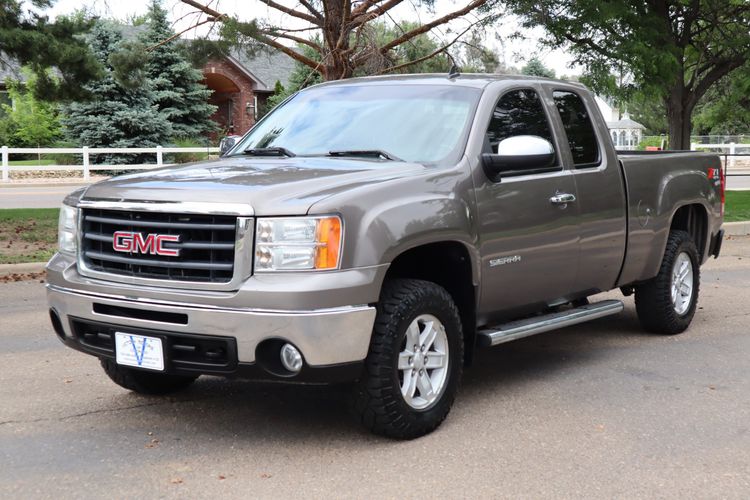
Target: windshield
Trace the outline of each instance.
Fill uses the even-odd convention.
[[[381,151],[391,157],[417,163],[438,163],[458,160],[457,156],[462,154],[470,119],[480,95],[480,90],[466,87],[433,85],[343,85],[308,89],[298,94],[267,116],[244,137],[230,154],[241,155],[246,151],[270,148],[281,148],[298,156],[323,156],[335,152],[340,156],[347,156],[346,152]]]

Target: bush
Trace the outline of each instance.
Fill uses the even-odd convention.
[[[164,155],[164,162],[181,164],[207,160],[209,156],[208,153],[198,152],[200,153],[171,153]],[[210,147],[210,144],[206,138],[201,140],[184,138],[173,140],[173,147]]]

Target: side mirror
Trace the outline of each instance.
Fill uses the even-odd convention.
[[[234,135],[230,136],[227,136],[221,139],[219,144],[220,152],[220,156],[225,156],[234,146],[241,137],[239,136]]]
[[[548,171],[554,166],[556,157],[554,148],[550,142],[538,136],[521,135],[504,139],[498,145],[497,154],[482,154],[482,164],[486,174],[492,181],[499,181],[502,176],[519,175],[526,175]]]

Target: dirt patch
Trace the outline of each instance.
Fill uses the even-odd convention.
[[[0,275],[0,283],[5,283],[25,281],[38,280],[40,283],[44,283],[46,278],[46,271],[41,272],[23,273],[14,273],[6,275]]]

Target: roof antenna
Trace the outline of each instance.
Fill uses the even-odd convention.
[[[459,77],[461,74],[458,66],[455,60],[451,54],[446,50],[444,50],[445,55],[449,58],[452,64],[451,68],[450,68],[448,77],[449,79],[453,79]]]

